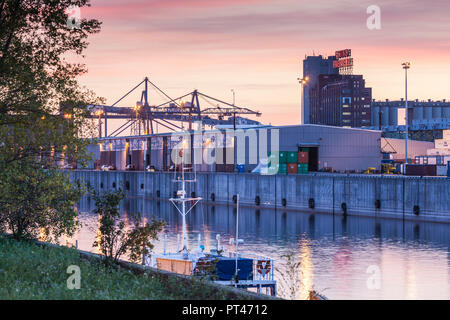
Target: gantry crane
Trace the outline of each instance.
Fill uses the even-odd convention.
[[[105,128],[105,136],[117,136],[130,127],[133,135],[150,134],[154,134],[153,124],[156,123],[172,131],[184,129],[174,122],[188,123],[188,130],[192,130],[192,123],[199,121],[204,125],[214,126],[221,125],[234,125],[235,128],[237,122],[249,125],[259,125],[259,122],[247,118],[237,117],[237,115],[251,115],[259,117],[262,113],[246,108],[239,107],[229,103],[212,97],[195,90],[184,95],[173,99],[152,82],[146,77],[145,79],[110,106],[106,105],[89,105],[88,107],[91,112],[89,118],[99,118],[99,135],[101,138],[101,119],[103,119]],[[141,97],[134,107],[120,107],[116,105],[142,85],[144,85],[144,89],[141,94]],[[150,106],[148,102],[148,93],[149,85],[153,87],[167,99],[164,103],[154,106]],[[124,119],[128,121],[108,135],[107,128],[107,123],[108,119]],[[212,106],[201,111],[200,105],[200,98]],[[180,103],[183,99],[188,101]]]

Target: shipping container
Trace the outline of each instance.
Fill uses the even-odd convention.
[[[436,165],[415,165],[409,164],[407,165],[406,166],[406,175],[411,176],[436,176]]]
[[[288,152],[284,151],[279,151],[278,153],[274,152],[272,153],[271,151],[269,154],[269,159],[275,160],[276,162],[276,157],[278,157],[278,163],[280,163],[287,164],[287,160]],[[270,161],[273,162],[275,161]]]
[[[278,167],[278,173],[281,174],[286,174],[287,172],[287,164],[285,163],[280,163]]]
[[[287,173],[290,174],[297,174],[298,172],[298,164],[296,163],[291,163],[287,164]]]
[[[450,149],[450,139],[436,139],[435,142],[435,149]]]
[[[287,159],[287,163],[293,164],[298,162],[298,156],[297,152],[288,152]]]
[[[298,163],[307,164],[309,161],[309,152],[305,152],[301,151],[297,154],[298,159]]]
[[[241,173],[245,172],[245,165],[241,164],[239,165],[237,165],[237,171]]]
[[[308,164],[299,163],[298,165],[297,163],[298,170],[298,174],[307,174],[308,172]]]

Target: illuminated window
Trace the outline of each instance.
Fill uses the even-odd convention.
[[[344,112],[341,114],[346,115],[351,115],[351,112]]]

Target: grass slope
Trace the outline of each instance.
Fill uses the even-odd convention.
[[[0,236],[0,299],[109,299],[197,299],[201,300],[214,299],[246,299],[250,297],[232,294],[208,286],[198,280],[181,281],[173,277],[159,276],[153,273],[135,274],[129,270],[115,266],[108,266],[101,262],[83,259],[76,250],[64,247],[58,248],[38,246],[31,242],[21,242]],[[67,274],[67,268],[71,265],[76,265],[80,267],[81,273],[81,288],[72,290],[67,289],[67,280],[71,274]]]

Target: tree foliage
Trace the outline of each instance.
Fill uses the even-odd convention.
[[[4,231],[10,231],[18,238],[36,237],[42,233],[56,237],[64,233],[72,233],[77,226],[74,205],[83,191],[79,185],[71,185],[69,179],[56,169],[66,161],[84,164],[89,158],[85,150],[90,141],[82,138],[92,135],[94,129],[91,122],[86,120],[88,104],[101,102],[92,91],[80,86],[76,78],[86,72],[86,68],[79,61],[88,45],[87,37],[100,31],[100,22],[94,19],[81,19],[77,28],[68,28],[68,8],[89,6],[89,0],[0,0],[0,218],[0,228]]]
[[[32,163],[24,161],[17,161],[10,164],[8,170],[2,172],[0,182],[0,189],[2,193],[0,200],[0,232],[10,231],[16,239],[28,239],[41,237],[49,241],[57,239],[63,234],[72,235],[78,226],[77,215],[74,205],[84,189],[72,185],[68,179],[62,172],[53,169],[49,170],[37,167]]]
[[[85,157],[86,140],[80,139],[83,135],[91,135],[93,126],[86,120],[87,104],[100,101],[92,92],[79,86],[76,78],[87,71],[83,64],[69,61],[69,56],[75,60],[82,55],[88,44],[87,37],[100,31],[100,22],[94,19],[81,19],[79,28],[68,28],[68,9],[72,6],[84,7],[89,5],[89,0],[0,0],[0,136],[2,143],[0,152],[3,162],[16,161],[21,158],[37,156],[55,159],[63,154],[73,159],[83,161]]]
[[[108,260],[117,262],[123,255],[128,253],[131,261],[136,262],[140,260],[143,255],[148,255],[153,248],[152,240],[157,239],[158,234],[164,226],[165,222],[152,218],[150,222],[143,223],[140,214],[131,217],[132,227],[128,230],[120,216],[119,205],[125,195],[121,189],[117,191],[110,191],[100,194],[94,191],[93,196],[96,208],[94,212],[98,214],[100,223],[98,239],[93,243],[93,247],[98,247]]]

